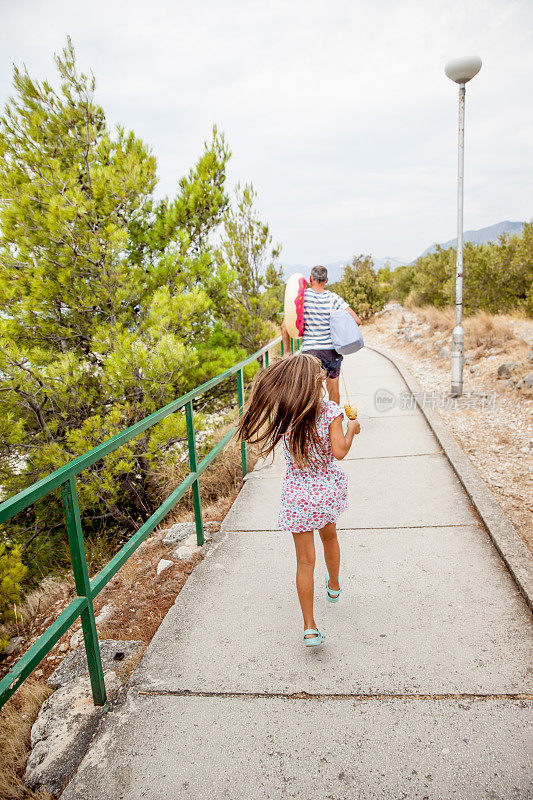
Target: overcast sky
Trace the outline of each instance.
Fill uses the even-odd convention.
[[[283,246],[283,263],[308,265],[344,259],[361,252],[412,260],[431,243],[456,236],[457,87],[444,76],[443,65],[450,57],[477,53],[484,60],[481,72],[467,87],[466,126],[465,229],[476,229],[504,220],[530,220],[533,214],[533,105],[530,98],[533,74],[533,2],[529,0],[328,0],[91,0],[0,0],[1,102],[11,94],[12,64],[25,65],[38,78],[54,76],[53,56],[71,34],[81,69],[92,69],[97,79],[97,97],[111,123],[122,123],[149,143],[157,158],[160,194],[173,194],[179,177],[195,162],[214,122],[225,133],[233,153],[228,180],[252,181],[259,194],[258,208]]]

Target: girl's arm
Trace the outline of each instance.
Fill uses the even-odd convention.
[[[333,454],[336,459],[341,460],[346,456],[350,449],[354,436],[360,432],[360,424],[358,420],[348,420],[346,435],[343,431],[342,420],[342,415],[338,415],[332,422],[329,427],[329,435]]]

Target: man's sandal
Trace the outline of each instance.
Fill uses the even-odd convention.
[[[327,600],[332,603],[336,602],[340,599],[340,595],[342,588],[342,581],[339,576],[339,590],[334,590],[329,588],[329,575],[326,571],[326,580],[325,578],[326,588]]]
[[[317,629],[305,629],[304,632],[304,644],[307,646],[316,646],[322,644],[326,638],[324,633],[323,633]],[[307,639],[306,634],[315,634]]]

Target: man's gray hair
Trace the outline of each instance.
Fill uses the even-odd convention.
[[[313,267],[310,274],[310,278],[320,283],[324,283],[328,280],[328,275],[326,267],[319,265],[314,267]]]

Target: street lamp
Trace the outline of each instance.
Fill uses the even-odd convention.
[[[456,396],[461,396],[463,387],[464,335],[462,324],[463,253],[463,189],[464,167],[464,123],[465,101],[465,84],[469,81],[480,71],[482,64],[481,58],[475,56],[452,59],[447,62],[444,69],[447,77],[459,84],[459,122],[458,145],[458,180],[457,203],[457,246],[456,269],[456,322],[452,336],[451,379],[451,395]]]

